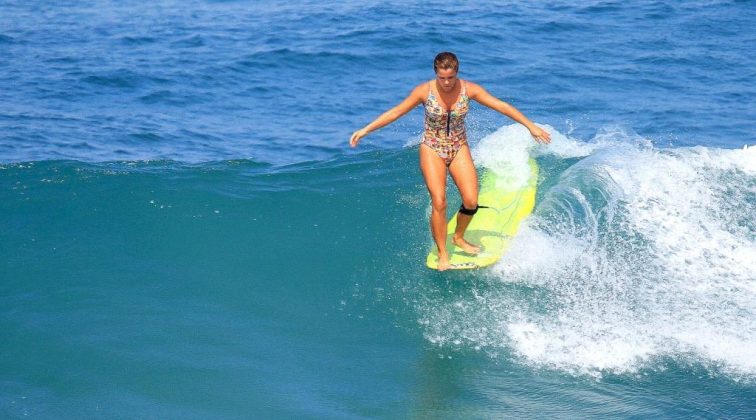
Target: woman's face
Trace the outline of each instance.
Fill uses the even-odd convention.
[[[436,72],[436,76],[437,86],[445,92],[449,92],[455,87],[457,79],[457,70],[453,69],[438,69]]]

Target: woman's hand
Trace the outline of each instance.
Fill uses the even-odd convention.
[[[350,146],[352,147],[356,147],[360,140],[368,134],[367,130],[363,127],[362,129],[355,131],[352,135],[350,139]]]
[[[546,131],[537,126],[533,126],[533,127],[529,129],[531,134],[537,143],[549,144],[551,141],[550,134]]]

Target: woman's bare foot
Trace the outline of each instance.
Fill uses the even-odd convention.
[[[452,243],[456,246],[460,247],[463,251],[469,254],[478,254],[481,250],[481,248],[472,244],[468,242],[462,237],[458,237],[454,236],[452,239]]]
[[[445,253],[441,254],[440,252],[439,256],[437,266],[438,271],[444,271],[450,268],[451,265],[448,253]]]

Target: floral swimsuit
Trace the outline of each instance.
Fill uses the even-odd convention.
[[[462,146],[467,143],[466,132],[464,121],[469,109],[469,99],[466,93],[466,85],[461,79],[462,89],[459,98],[448,111],[444,109],[430,88],[429,81],[429,96],[424,104],[425,112],[425,128],[422,143],[433,149],[445,162],[449,166]]]

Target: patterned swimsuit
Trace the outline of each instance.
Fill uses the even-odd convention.
[[[449,111],[445,111],[433,93],[429,83],[429,96],[424,104],[425,110],[425,128],[422,143],[435,150],[440,157],[444,159],[447,166],[449,166],[462,146],[467,143],[466,132],[464,121],[469,109],[469,99],[466,93],[465,82],[461,81],[462,87],[459,98]]]

